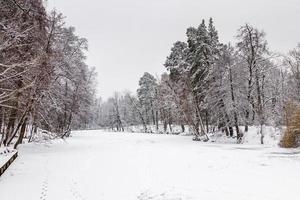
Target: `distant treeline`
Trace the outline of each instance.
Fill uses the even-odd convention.
[[[236,137],[238,142],[242,141],[243,133],[248,131],[250,125],[260,126],[261,143],[264,143],[264,125],[281,126],[286,124],[286,106],[289,102],[300,103],[300,44],[286,55],[281,55],[271,52],[268,47],[266,36],[264,32],[248,24],[241,26],[237,31],[235,44],[223,44],[219,42],[219,36],[212,19],[207,23],[203,20],[198,27],[189,27],[186,32],[187,40],[175,42],[164,65],[168,72],[157,78],[146,72],[140,79],[136,96],[129,93],[117,93],[107,101],[100,104],[100,116],[98,121],[99,125],[114,128],[121,131],[126,126],[142,124],[146,133],[149,124],[159,125],[163,124],[165,131],[174,124],[182,126],[184,132],[184,125],[188,125],[197,140],[209,140],[207,132],[218,130],[229,136]]]

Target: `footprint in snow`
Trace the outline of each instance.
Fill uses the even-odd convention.
[[[73,196],[76,200],[86,200],[86,198],[84,198],[77,188],[77,183],[78,182],[74,181],[73,182],[71,185],[70,191]]]
[[[40,196],[40,200],[46,200],[47,199],[48,187],[48,178],[46,178],[43,182],[42,187],[42,191]]]

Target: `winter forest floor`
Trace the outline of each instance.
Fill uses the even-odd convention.
[[[66,140],[57,140],[50,143],[36,143],[21,145],[18,158],[0,179],[0,197],[4,200],[102,200],[198,200],[202,199],[209,200],[251,200],[256,199],[271,200],[293,199],[299,195],[300,165],[300,149],[288,150],[270,146],[204,143],[192,141],[190,136],[127,133],[110,133],[99,131],[83,131],[74,133],[72,137]]]

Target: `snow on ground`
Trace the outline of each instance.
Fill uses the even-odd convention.
[[[2,147],[0,147],[0,167],[2,167],[13,155],[16,151],[15,150]]]
[[[278,146],[279,142],[281,139],[285,129],[285,127],[263,126],[264,140],[264,144],[274,146]],[[245,133],[244,131],[244,127],[240,127],[240,132],[244,134],[242,143],[247,144],[261,144],[261,133],[260,135],[261,128],[258,126],[249,126],[249,131]],[[225,133],[218,130],[213,132],[211,126],[208,135],[210,139],[209,142],[225,144],[223,143],[233,144],[237,143],[236,134],[234,130],[234,137],[227,137]],[[190,131],[188,126],[185,126],[185,132],[180,132],[182,131],[181,126],[173,125],[170,131],[169,125],[165,134],[171,133],[174,134],[178,134],[187,136],[191,135],[191,131]],[[159,125],[157,131],[155,125],[148,125],[146,130],[150,133],[160,133],[160,134],[164,133],[163,125]],[[137,125],[135,126],[129,126],[125,127],[126,132],[132,132],[139,133],[144,131],[143,125]],[[107,132],[114,132],[110,129],[106,129]]]
[[[278,146],[280,141],[282,137],[282,133],[284,133],[285,127],[280,127],[278,128],[270,126],[265,126],[263,127],[264,139],[264,143],[265,145],[274,147]],[[244,135],[242,143],[244,144],[251,145],[257,145],[261,144],[261,136],[260,131],[261,131],[260,127],[256,126],[249,126],[249,131],[245,133],[243,132]],[[229,143],[233,144],[237,143],[236,138],[237,137],[228,137],[223,133],[219,131],[218,132],[209,134],[210,139],[209,142],[220,143]]]
[[[192,141],[190,136],[126,133],[110,133],[98,131],[85,131],[81,132],[74,132],[74,136],[64,141],[58,140],[51,143],[37,143],[22,145],[19,151],[19,157],[0,179],[0,199],[9,200],[94,200],[197,200],[203,199],[208,200],[251,200],[255,199],[270,200],[295,199],[299,196],[300,164],[300,149],[288,150],[270,146],[203,143]]]

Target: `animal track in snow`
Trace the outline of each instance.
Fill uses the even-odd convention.
[[[85,199],[79,191],[78,192],[77,186],[77,182],[75,181],[73,181],[71,186],[70,191],[75,199],[78,200],[86,200],[86,197]]]
[[[48,187],[48,178],[46,178],[43,182],[42,186],[42,190],[40,198],[40,200],[46,200],[47,199]]]

